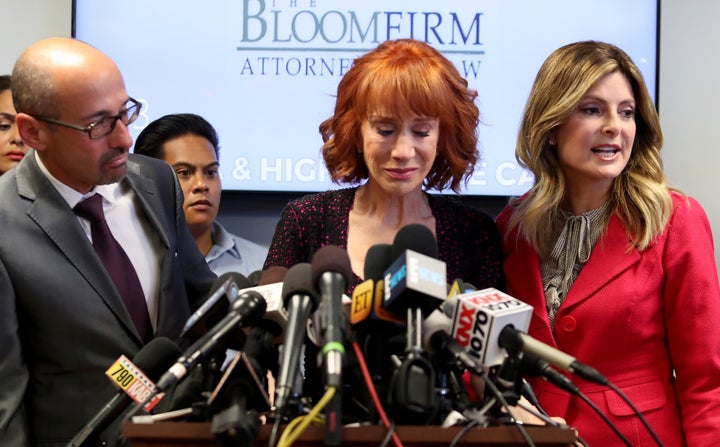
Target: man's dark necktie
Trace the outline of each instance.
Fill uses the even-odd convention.
[[[86,219],[91,222],[91,233],[93,246],[97,254],[103,263],[122,298],[140,336],[144,341],[152,332],[147,306],[142,288],[136,272],[128,256],[112,234],[105,219],[102,203],[102,195],[96,194],[78,203],[73,209],[77,215]]]

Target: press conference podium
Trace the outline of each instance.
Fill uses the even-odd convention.
[[[132,447],[215,447],[222,444],[210,433],[210,423],[168,422],[149,424],[136,424],[128,422],[123,425],[122,431]],[[461,438],[457,446],[500,446],[504,447],[528,445],[516,426],[501,426],[484,428],[480,427],[472,429]],[[462,428],[458,427],[443,428],[436,426],[398,426],[396,432],[406,447],[443,447],[448,445]],[[565,428],[525,426],[526,430],[536,446],[555,447],[571,447],[577,438],[573,429]],[[384,426],[366,426],[360,427],[344,428],[342,434],[342,447],[368,447],[380,445],[386,434]],[[302,447],[323,446],[324,429],[323,425],[310,425],[295,442],[293,446]],[[253,444],[257,447],[267,447],[271,429],[271,425],[263,425]]]

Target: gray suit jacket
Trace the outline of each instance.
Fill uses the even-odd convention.
[[[131,359],[143,345],[117,291],[69,206],[41,172],[31,150],[16,168],[0,177],[0,445],[65,445],[117,392],[103,372],[123,353]],[[182,206],[184,196],[171,169],[166,163],[131,153],[126,180],[135,192],[142,209],[161,244],[161,278],[156,335],[177,340],[184,323],[215,280],[186,227]]]

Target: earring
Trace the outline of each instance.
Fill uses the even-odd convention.
[[[552,147],[556,146],[555,145],[555,140],[551,138],[549,139],[548,140],[548,144]]]

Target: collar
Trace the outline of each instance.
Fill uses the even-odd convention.
[[[219,222],[215,221],[213,222],[212,231],[213,245],[206,256],[206,261],[210,262],[226,252],[232,252],[237,259],[241,258],[240,250],[237,250],[234,238]]]
[[[68,204],[71,209],[81,201],[97,193],[101,195],[106,200],[111,203],[115,204],[122,194],[122,190],[120,187],[120,182],[104,185],[97,185],[90,191],[86,194],[82,194],[70,187],[60,181],[51,174],[38,155],[37,151],[34,151],[35,159],[41,171],[48,179],[58,192]]]

